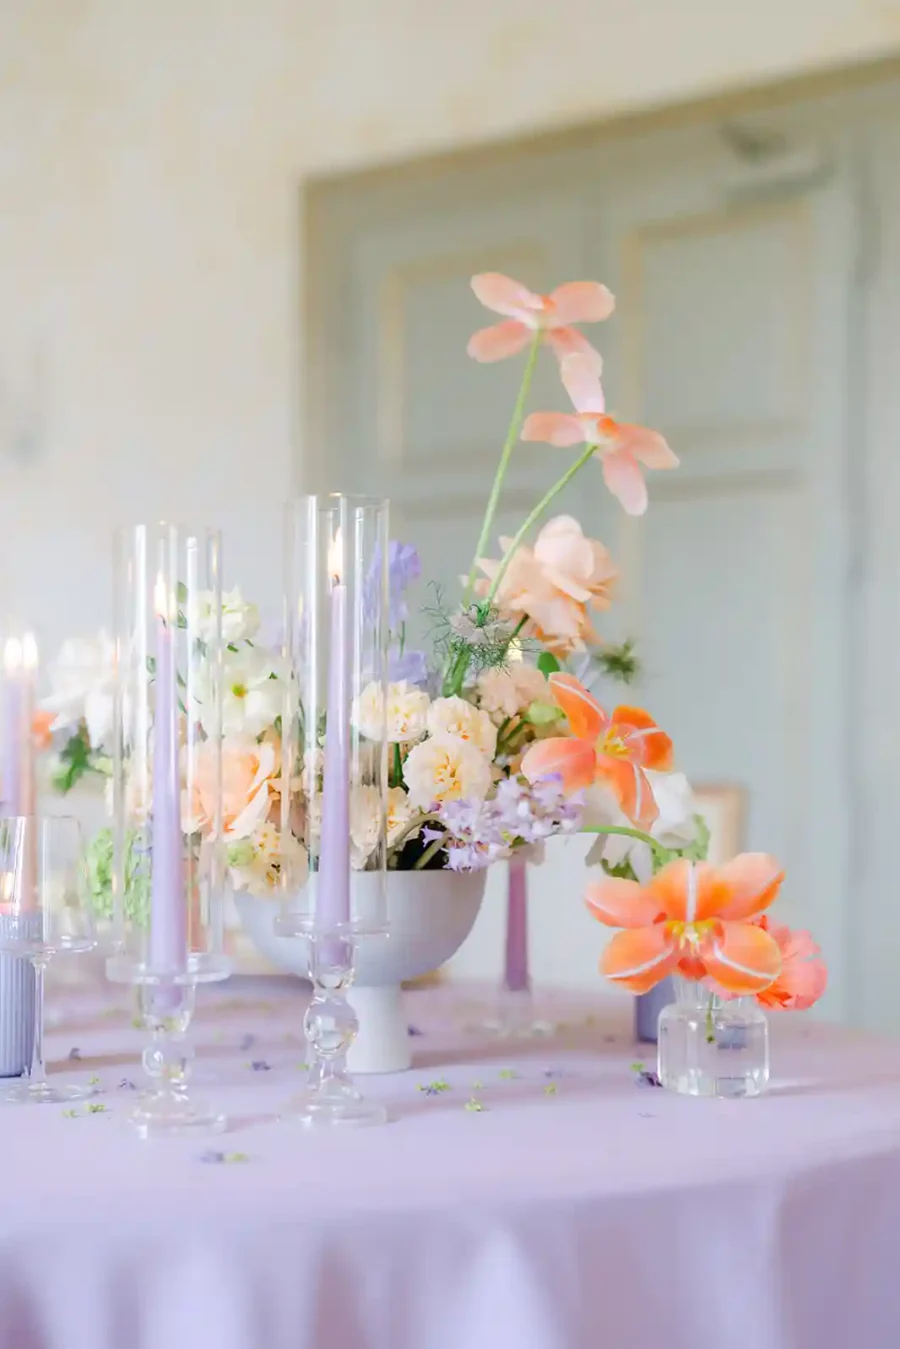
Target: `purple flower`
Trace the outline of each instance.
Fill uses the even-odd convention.
[[[388,581],[388,625],[391,632],[397,632],[408,618],[408,608],[404,594],[409,586],[421,576],[421,562],[416,549],[411,545],[392,540],[388,545],[387,565]],[[377,608],[382,570],[382,558],[379,548],[374,555],[366,582],[364,598],[364,607],[367,617],[374,619],[377,615]]]
[[[451,835],[445,845],[448,869],[456,871],[480,870],[508,854],[515,847],[538,844],[552,835],[577,831],[581,821],[582,801],[579,795],[565,796],[560,779],[554,776],[541,779],[532,784],[513,778],[500,781],[493,799],[484,802],[452,801],[444,803],[436,813],[445,831]],[[428,842],[443,837],[440,831],[428,830],[423,835]]]
[[[392,644],[388,653],[388,679],[392,682],[406,681],[407,683],[419,686],[424,685],[428,679],[428,672],[427,661],[424,651],[418,650],[408,650],[401,653],[398,644]]]

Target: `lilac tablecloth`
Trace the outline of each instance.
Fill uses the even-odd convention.
[[[141,1144],[122,1126],[138,1071],[139,1034],[113,1018],[73,1021],[52,1035],[50,1054],[67,1077],[99,1077],[105,1111],[68,1117],[58,1107],[0,1107],[0,1344],[6,1349],[655,1349],[895,1349],[900,1341],[900,1045],[824,1029],[801,1017],[777,1019],[774,1030],[775,1089],[759,1102],[695,1101],[637,1084],[628,1004],[602,1000],[544,1006],[560,1027],[553,1040],[519,1046],[491,1041],[468,1028],[477,1011],[443,990],[409,996],[418,1062],[409,1074],[367,1082],[367,1090],[388,1100],[396,1122],[380,1130],[313,1138],[276,1121],[275,1112],[301,1081],[300,998],[277,990],[236,995],[225,986],[197,1017],[196,1036],[205,1091],[232,1115],[232,1132],[210,1143]],[[204,1161],[206,1148],[247,1155],[245,1161]]]

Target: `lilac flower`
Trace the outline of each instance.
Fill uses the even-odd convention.
[[[422,833],[426,841],[435,841],[449,834],[445,844],[448,869],[456,871],[480,870],[510,853],[515,847],[539,844],[555,834],[575,832],[581,824],[582,800],[580,794],[565,797],[560,777],[554,775],[543,778],[532,784],[513,778],[500,781],[493,799],[483,802],[461,800],[444,802],[436,812],[443,830],[427,830]]]
[[[404,681],[410,684],[421,686],[427,682],[428,678],[427,658],[423,650],[408,650],[401,652],[399,645],[395,643],[390,646],[388,653],[388,680],[393,683]]]
[[[392,540],[388,544],[387,568],[388,576],[388,624],[391,632],[397,632],[408,618],[408,608],[405,597],[406,589],[421,576],[421,562],[416,549],[411,545]],[[364,609],[368,618],[372,619],[376,617],[382,567],[380,548],[373,557],[366,582],[364,597]]]

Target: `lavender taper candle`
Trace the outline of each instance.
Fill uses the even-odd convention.
[[[530,987],[528,959],[527,901],[527,864],[523,859],[512,857],[508,866],[507,921],[506,936],[504,986],[507,991],[515,993],[528,991]]]
[[[346,928],[350,918],[350,834],[349,811],[350,777],[349,744],[350,720],[347,614],[348,594],[343,579],[342,534],[338,529],[329,552],[328,567],[331,578],[330,601],[330,633],[321,835],[318,886],[316,893],[316,925],[320,932],[333,932]]]
[[[149,964],[154,971],[170,974],[184,971],[187,961],[187,915],[184,890],[183,848],[181,824],[181,795],[178,744],[178,703],[174,625],[171,620],[175,608],[161,575],[156,584],[156,647],[152,803],[152,872],[149,947]]]

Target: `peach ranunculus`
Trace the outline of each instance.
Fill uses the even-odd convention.
[[[596,445],[607,487],[618,499],[628,514],[641,516],[647,509],[647,490],[641,467],[668,469],[677,467],[679,462],[661,434],[640,426],[618,422],[606,414],[604,396],[598,373],[590,360],[576,354],[564,358],[561,368],[562,379],[576,410],[574,414],[538,412],[530,415],[523,424],[522,439],[526,441],[543,441],[562,448],[579,444]]]
[[[678,859],[665,865],[645,887],[634,881],[609,877],[588,887],[584,900],[592,915],[606,925],[625,929],[614,936],[602,954],[600,969],[611,981],[636,993],[644,993],[669,974],[678,973],[693,979],[710,978],[729,995],[757,995],[774,986],[782,971],[782,953],[775,938],[755,919],[776,897],[784,875],[775,859],[764,854],[746,852],[718,870],[707,863]]]
[[[757,995],[757,1000],[766,1007],[788,1010],[804,1010],[810,1007],[824,994],[827,984],[827,967],[821,957],[821,949],[807,930],[793,931],[786,926],[772,923],[764,916],[758,920],[759,926],[769,933],[779,947],[782,960],[781,972],[772,984]]]
[[[505,321],[476,332],[470,340],[467,349],[469,355],[480,362],[493,362],[518,353],[532,341],[535,332],[540,331],[560,359],[569,353],[581,352],[598,374],[601,368],[601,357],[573,324],[604,321],[614,310],[615,299],[605,286],[592,282],[575,282],[559,286],[548,295],[535,294],[520,283],[499,273],[484,273],[473,277],[471,283],[474,293],[485,307],[505,316]]]
[[[534,638],[556,654],[566,656],[599,641],[589,615],[589,609],[604,610],[610,607],[612,589],[619,574],[605,545],[585,536],[578,521],[569,516],[557,516],[544,525],[531,548],[521,544],[515,551],[502,577],[494,600],[501,615],[514,621],[528,619],[522,635]],[[478,592],[484,595],[503,564],[492,559],[479,559],[479,565],[489,581],[479,583]],[[513,541],[504,537],[500,542],[505,553]]]
[[[615,795],[624,814],[642,828],[648,828],[658,816],[658,809],[644,769],[670,770],[672,766],[672,742],[643,709],[619,705],[610,716],[574,676],[558,673],[550,677],[549,684],[555,699],[568,719],[571,735],[566,737],[552,737],[532,746],[524,756],[521,769],[530,782],[549,775],[560,775],[566,793],[581,790],[597,784],[608,786]]]
[[[222,746],[222,820],[224,837],[229,840],[249,837],[268,816],[279,769],[277,745],[268,739],[258,742],[251,737],[233,737],[225,740]],[[185,791],[185,830],[191,832],[209,832],[214,828],[216,799],[216,765],[214,749],[204,745],[197,756],[195,777],[190,792]]]

